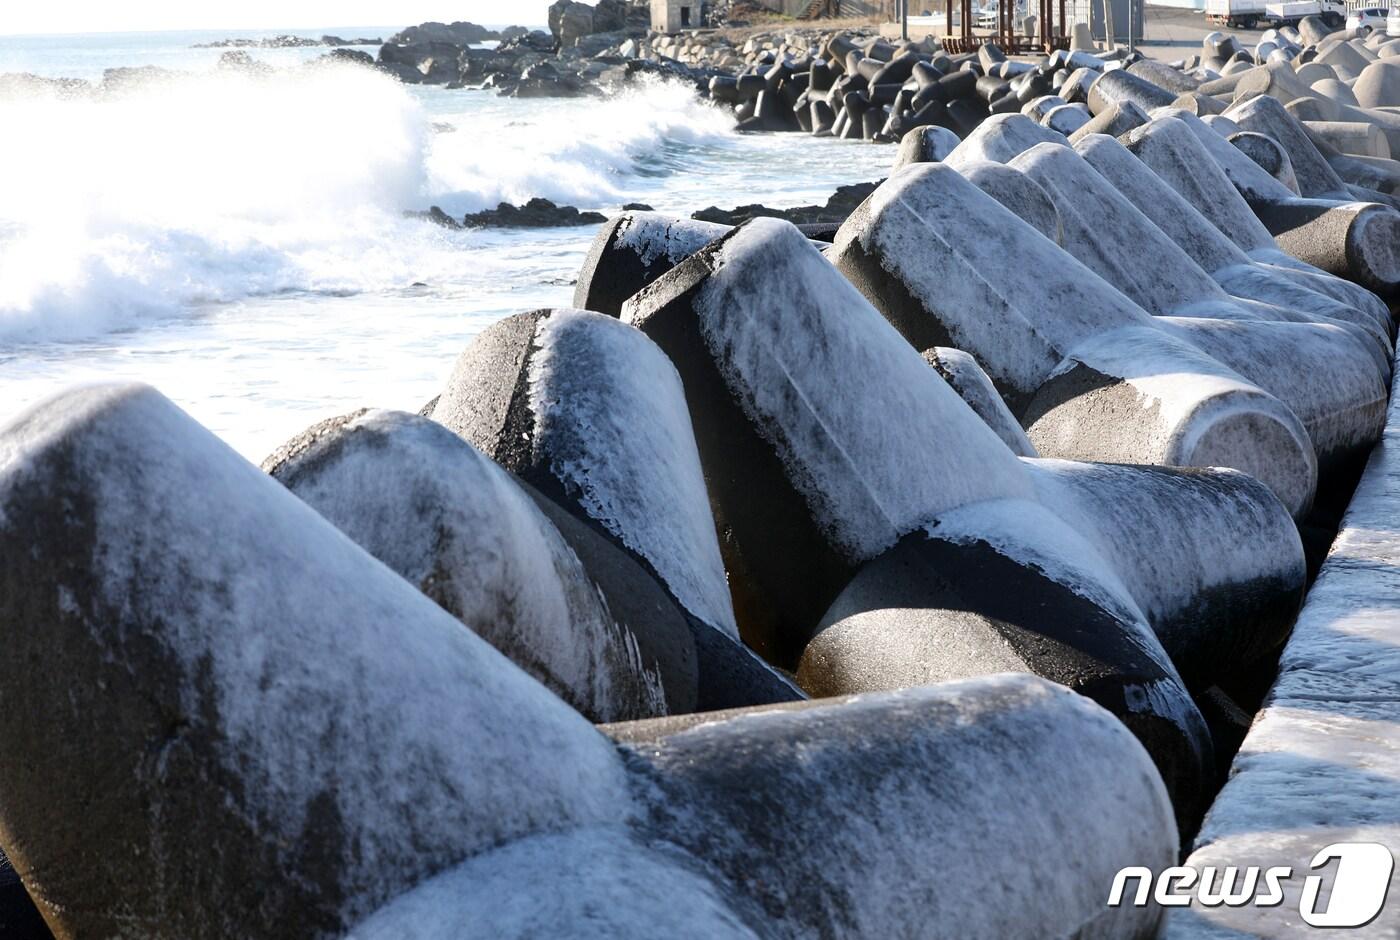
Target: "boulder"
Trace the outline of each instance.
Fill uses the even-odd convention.
[[[681,384],[668,359],[640,331],[601,314],[557,309],[524,314],[497,322],[464,351],[432,416],[527,482],[537,492],[631,558],[637,567],[636,580],[655,580],[689,624],[684,646],[675,638],[677,652],[693,644],[699,658],[700,709],[794,700],[802,694],[745,650],[740,640],[705,484]],[[611,607],[624,602],[605,593]]]
[[[503,32],[499,33],[474,23],[459,21],[448,24],[433,21],[410,27],[388,38],[388,43],[398,45],[407,45],[419,43],[445,43],[461,47],[492,41],[512,38]]]
[[[594,582],[559,532],[507,473],[438,422],[397,412],[361,411],[315,425],[267,458],[264,469],[354,541],[416,587],[594,722],[622,720],[693,710],[696,690],[695,654],[687,626],[667,607],[635,617],[604,603]]]
[[[545,198],[535,197],[518,207],[502,202],[496,208],[466,215],[462,224],[467,228],[496,227],[547,228],[592,225],[607,222],[607,217],[597,212],[582,211],[570,206],[560,206]]]
[[[392,73],[402,81],[411,84],[445,84],[456,81],[460,74],[459,59],[463,53],[459,46],[446,42],[426,41],[406,44],[388,43],[381,47],[377,61],[381,68]]]
[[[576,45],[579,39],[594,32],[594,7],[576,0],[557,0],[548,8],[548,24],[556,44],[559,48],[568,48]]]

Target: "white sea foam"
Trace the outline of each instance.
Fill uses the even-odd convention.
[[[117,94],[56,100],[49,96],[0,98],[0,121],[8,142],[0,153],[0,344],[82,339],[199,309],[203,305],[285,292],[350,294],[462,279],[463,252],[482,236],[442,229],[402,214],[436,204],[455,214],[539,195],[582,206],[614,207],[625,199],[627,178],[647,174],[649,156],[665,143],[723,139],[732,121],[679,86],[658,84],[568,111],[460,91],[456,114],[425,105],[425,95],[365,68],[339,66],[279,72],[269,76],[219,70],[133,87]],[[541,116],[587,113],[588,131]]]

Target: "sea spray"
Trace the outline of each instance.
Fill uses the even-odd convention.
[[[372,70],[349,66],[321,66],[274,72],[218,70],[125,84],[112,92],[58,99],[48,95],[0,99],[0,120],[13,144],[0,153],[0,343],[27,343],[84,339],[244,298],[292,292],[343,295],[460,279],[464,254],[479,238],[404,217],[404,212],[439,204],[454,215],[537,196],[588,206],[617,207],[641,177],[666,174],[666,150],[707,142],[726,145],[731,121],[680,85],[658,82],[597,101],[573,102],[569,111],[465,91],[431,100]]]

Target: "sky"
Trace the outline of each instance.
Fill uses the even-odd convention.
[[[26,0],[0,0],[0,34],[73,33],[194,29],[263,29],[366,25],[408,25],[430,20],[446,21],[463,20],[486,24],[544,25],[549,0],[240,0],[236,3],[193,3],[188,0],[67,0],[61,3],[37,3]]]

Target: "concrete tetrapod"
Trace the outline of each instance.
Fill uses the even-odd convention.
[[[1400,285],[1400,212],[1377,204],[1299,197],[1193,115],[1166,108],[1155,113],[1153,122],[1129,133],[1126,145],[1175,187],[1180,169],[1173,172],[1168,159],[1157,152],[1162,118],[1182,121],[1248,202],[1257,223],[1262,222],[1278,247],[1301,261],[1374,290],[1388,292]],[[1198,209],[1210,216],[1203,204],[1193,199]],[[1200,171],[1198,162],[1190,171]]]
[[[603,593],[556,528],[508,474],[450,431],[429,419],[397,412],[361,411],[315,425],[269,458],[263,468],[321,515],[592,720],[620,720],[693,710],[696,699],[696,659],[690,632],[679,613],[661,598],[660,603],[623,609],[603,603]]]
[[[840,229],[831,257],[835,264],[916,348],[947,344],[972,354],[986,370],[1042,455],[1138,464],[1233,467],[1264,481],[1296,516],[1307,512],[1316,483],[1316,459],[1311,441],[1297,416],[1276,398],[1165,328],[1161,323],[943,163],[903,169],[878,189]],[[981,237],[990,225],[999,233],[995,241]],[[1019,259],[1013,267],[1001,262],[1006,256]]]
[[[742,632],[782,665],[800,657],[809,689],[835,690],[828,684],[862,674],[872,650],[826,651],[814,667],[808,638],[837,595],[877,559],[908,550],[925,557],[949,530],[928,528],[934,520],[966,519],[968,540],[990,539],[992,556],[966,562],[995,570],[982,597],[992,607],[962,607],[973,620],[996,616],[997,596],[1014,595],[1036,610],[1057,609],[1057,616],[1019,618],[1032,644],[1069,649],[1070,662],[1088,655],[1101,669],[1063,668],[1064,657],[1028,658],[1013,668],[1044,671],[1106,704],[1142,732],[1188,819],[1195,811],[1199,775],[1209,760],[1209,738],[1149,623],[1114,571],[1071,525],[1037,502],[1034,475],[791,226],[757,219],[708,247],[629,301],[625,314],[668,352],[682,375],[725,551]],[[1238,474],[1232,497],[1255,507],[1254,523],[1242,524],[1265,549],[1256,573],[1226,590],[1238,604],[1203,630],[1232,636],[1246,607],[1250,644],[1271,650],[1285,631],[1303,581],[1302,552],[1287,512],[1264,486]],[[906,647],[895,644],[881,654],[906,662],[906,672],[943,676],[986,672],[987,656],[973,645]],[[1157,609],[1203,608],[1195,591]],[[1121,563],[1172,567],[1177,563],[1128,554]],[[1213,571],[1212,550],[1182,565]],[[942,563],[956,567],[965,549],[956,546]],[[1277,587],[1265,610],[1258,584]],[[1238,527],[1220,542],[1233,552]],[[1066,512],[1081,520],[1088,516],[1065,501]],[[1145,699],[1134,691],[1145,683],[1156,691]],[[1180,517],[1200,518],[1199,502]],[[1185,648],[1199,641],[1175,634]],[[1017,529],[1017,517],[1037,520]]]
[[[729,231],[728,226],[688,219],[676,219],[656,212],[624,212],[602,226],[593,241],[578,276],[573,301],[573,307],[616,316],[627,298],[709,242]]]
[[[1161,321],[1164,327],[1197,346],[1279,398],[1303,421],[1315,448],[1322,474],[1335,465],[1350,465],[1358,454],[1367,453],[1381,433],[1388,396],[1389,364],[1378,342],[1351,324],[1288,322],[1308,318],[1259,303],[1242,303],[1233,298],[1077,153],[1062,146],[1039,144],[1012,160],[1009,166],[1024,173],[1052,196],[1063,222],[1064,249]],[[1152,257],[1152,264],[1137,263],[1141,257]],[[1132,256],[1120,249],[1132,244]]]
[[[1216,227],[1187,200],[1113,138],[1095,134],[1076,143],[1075,148],[1110,183],[1234,297],[1261,302],[1279,310],[1305,313],[1315,322],[1348,321],[1374,338],[1383,354],[1391,349],[1389,325],[1376,316],[1376,308],[1385,309],[1372,294],[1322,271],[1309,272],[1292,267],[1282,268],[1251,256]],[[1360,307],[1333,296],[1338,289],[1364,295],[1372,302]]]
[[[641,332],[606,315],[569,310],[524,313],[492,324],[463,352],[433,415],[646,570],[688,620],[699,661],[699,707],[703,710],[799,699],[800,691],[742,646],[683,390],[672,363]],[[610,597],[610,604],[625,603],[625,597]]]
[[[1163,784],[1141,746],[1102,708],[1032,676],[1010,676],[691,722],[610,726],[608,738],[472,632],[149,388],[108,386],[77,390],[30,410],[0,432],[0,620],[7,632],[1,674],[0,838],[56,936],[138,936],[154,940],[523,937],[561,931],[594,936],[891,936],[918,933],[932,920],[963,937],[1003,937],[1012,925],[1044,935],[1154,936],[1161,924],[1160,908],[1104,908],[1103,887],[1124,864],[1168,865],[1178,842]],[[1025,867],[1026,857],[1056,858],[1055,878]],[[962,863],[952,892],[945,860],[956,850]]]
[[[1285,252],[1245,199],[1250,192],[1259,192],[1261,200],[1289,192],[1194,116],[1175,110],[1162,114],[1123,140],[1128,149],[1249,256],[1272,266],[1309,275],[1328,274],[1329,278],[1307,280],[1308,285],[1366,313],[1389,335],[1393,334],[1388,307],[1369,289]],[[1312,251],[1336,251],[1337,243],[1324,240]],[[1345,238],[1340,248],[1345,253]]]

